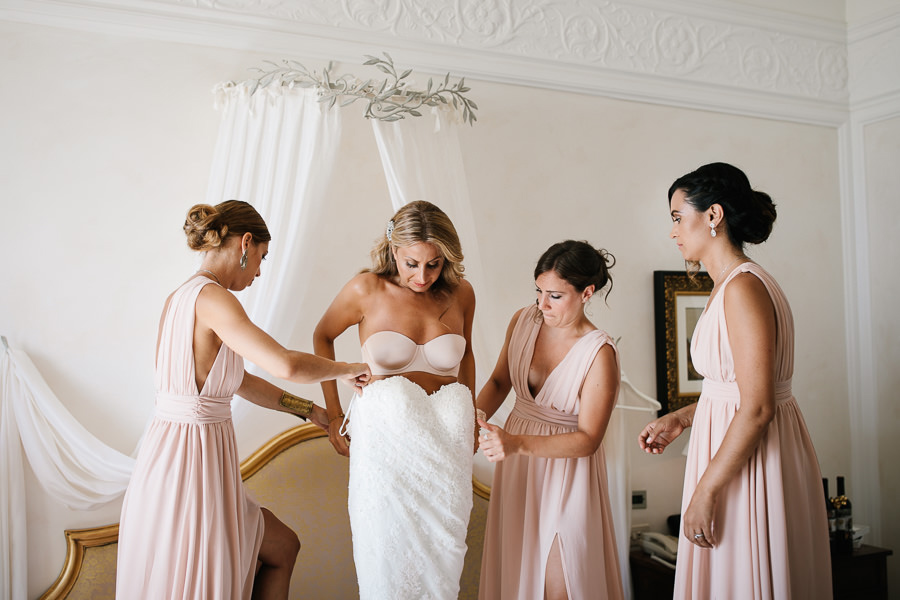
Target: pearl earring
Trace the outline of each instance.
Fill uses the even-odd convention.
[[[716,238],[717,234],[715,227],[716,227],[714,223],[710,222],[709,224],[710,228],[710,233],[711,237]]]

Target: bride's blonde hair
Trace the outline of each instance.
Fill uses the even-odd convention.
[[[390,279],[399,274],[392,250],[393,247],[407,247],[420,243],[433,244],[444,260],[443,268],[439,277],[432,287],[435,292],[445,292],[454,289],[464,276],[463,255],[457,232],[451,221],[443,211],[435,205],[426,201],[415,201],[407,204],[399,209],[388,223],[386,231],[376,243],[371,252],[373,267],[365,270]]]

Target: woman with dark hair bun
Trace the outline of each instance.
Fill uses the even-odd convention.
[[[231,413],[231,401],[234,394],[267,408],[292,413],[327,429],[325,410],[243,370],[245,358],[280,378],[303,384],[338,378],[358,388],[369,379],[368,365],[336,362],[315,355],[284,348],[250,321],[233,292],[246,288],[261,274],[260,266],[267,253],[271,234],[261,216],[246,202],[230,200],[215,206],[200,204],[190,208],[183,227],[190,249],[205,253],[200,269],[167,298],[159,326],[156,356],[156,409],[153,421],[145,434],[123,502],[118,541],[116,596],[120,598],[236,599],[263,598],[286,598],[300,545],[296,533],[256,501],[243,487]]]
[[[623,595],[608,492],[605,457],[602,442],[616,400],[620,377],[617,350],[609,335],[595,327],[585,314],[585,306],[592,296],[611,289],[609,270],[616,261],[606,250],[597,250],[586,242],[570,240],[552,245],[540,258],[534,271],[537,295],[536,304],[517,310],[509,325],[506,340],[493,373],[480,392],[476,403],[483,432],[478,444],[487,459],[496,464],[486,527],[479,596],[483,600],[622,599]],[[512,388],[517,399],[503,429],[486,421],[500,406]]]
[[[822,502],[821,477],[816,455],[792,388],[794,333],[791,309],[783,292],[771,275],[744,254],[744,246],[767,240],[777,213],[769,195],[753,190],[744,172],[729,164],[713,162],[677,179],[668,190],[672,234],[692,273],[703,264],[715,283],[705,309],[696,325],[691,342],[691,356],[695,369],[704,376],[700,401],[663,416],[648,424],[639,436],[639,444],[647,453],[659,454],[688,427],[692,429],[683,490],[682,513],[674,598],[828,599],[832,596],[827,516]]]

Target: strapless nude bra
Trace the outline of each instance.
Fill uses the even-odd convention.
[[[392,375],[410,372],[423,372],[441,376],[457,377],[466,346],[465,338],[457,334],[444,334],[418,346],[412,339],[398,332],[386,330],[371,334],[361,348],[362,360],[368,364],[373,375]]]

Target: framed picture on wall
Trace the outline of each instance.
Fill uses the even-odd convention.
[[[692,280],[684,271],[654,271],[654,302],[656,343],[657,397],[662,406],[659,415],[670,412],[697,401],[701,391],[703,378],[694,369],[690,356],[690,345],[696,323],[703,311],[712,289],[713,282],[707,273],[698,273]]]

